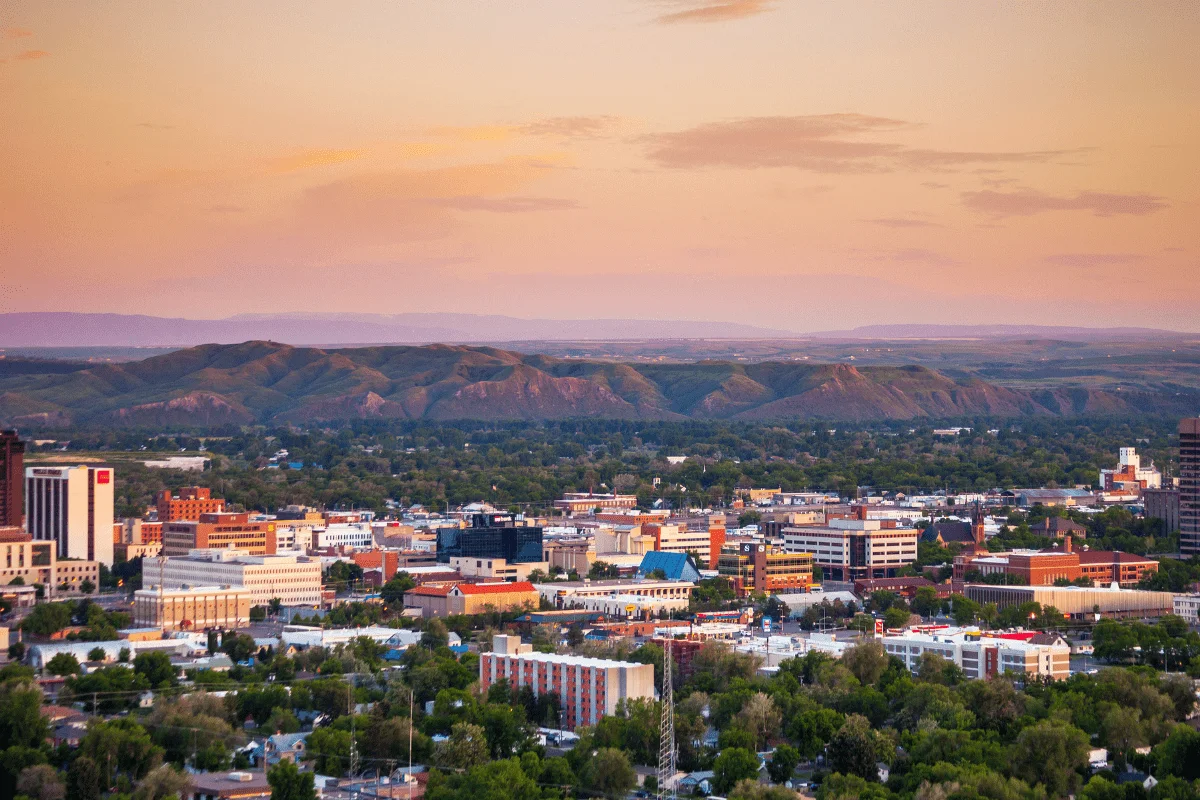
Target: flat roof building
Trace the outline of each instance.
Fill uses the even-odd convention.
[[[170,557],[186,556],[194,549],[233,549],[245,551],[252,555],[266,555],[275,554],[277,550],[276,525],[273,520],[261,521],[250,521],[248,513],[203,513],[197,521],[166,522],[163,526],[163,555]]]
[[[811,588],[813,581],[813,557],[812,553],[777,550],[774,545],[760,542],[743,542],[724,546],[718,562],[718,574],[731,582],[739,596],[757,593],[770,594],[781,592],[804,592]]]
[[[202,514],[221,513],[225,511],[225,500],[211,497],[210,488],[194,486],[180,488],[178,495],[172,496],[170,490],[164,490],[158,495],[156,505],[158,522],[198,521]]]
[[[539,595],[533,584],[526,581],[478,584],[458,583],[438,586],[433,584],[417,586],[404,594],[405,607],[420,609],[424,618],[458,615],[473,615],[518,610],[536,610],[539,604]]]
[[[265,605],[275,598],[288,606],[316,606],[322,603],[322,571],[320,559],[297,555],[253,555],[244,551],[224,549],[197,549],[189,552],[187,556],[163,559],[159,557],[146,558],[143,562],[143,585],[147,588],[157,588],[161,571],[164,586],[170,591],[195,586],[223,586],[247,591],[253,605]]]
[[[77,466],[73,467],[28,467],[25,471],[25,512],[26,528],[36,540],[56,542],[58,557],[95,561],[111,566],[113,561],[114,499],[114,472],[110,467]]]
[[[968,598],[979,603],[995,603],[999,609],[1036,601],[1044,607],[1051,606],[1070,618],[1083,619],[1097,613],[1105,617],[1153,618],[1173,613],[1174,597],[1173,593],[1108,587],[996,586],[981,584],[968,584],[964,591]]]
[[[543,561],[542,527],[516,524],[520,521],[508,514],[481,513],[473,515],[471,527],[464,528],[442,528],[437,531],[437,562],[448,564],[453,557],[489,558],[502,558],[511,564]]]
[[[496,635],[493,640],[493,651],[480,655],[480,688],[485,694],[491,685],[503,680],[512,688],[531,688],[536,697],[543,693],[556,693],[563,709],[565,727],[572,730],[581,726],[594,726],[602,717],[616,713],[618,703],[634,699],[655,700],[654,665],[594,658],[533,652],[530,645],[522,644],[517,636]]]
[[[1200,417],[1181,420],[1179,427],[1180,451],[1179,504],[1180,552],[1185,555],[1200,555]]]
[[[913,563],[917,558],[917,541],[919,533],[915,528],[896,527],[888,521],[860,519],[832,519],[824,526],[806,526],[784,527],[783,532],[785,550],[796,553],[811,553],[815,565],[821,568],[823,579],[848,582],[861,579],[897,577],[901,568]],[[859,507],[859,517],[865,515],[865,507]]]
[[[213,586],[170,590],[144,589],[134,592],[134,620],[136,625],[148,627],[160,627],[171,630],[202,630],[213,627],[236,629],[248,624],[251,605],[250,595],[246,590]]]
[[[1069,677],[1070,646],[1058,635],[1032,632],[1016,634],[999,634],[981,633],[977,630],[953,628],[942,626],[930,626],[883,637],[882,643],[887,653],[900,659],[913,672],[918,672],[924,653],[931,653],[959,666],[968,680],[981,680],[995,675],[1012,674],[1043,677],[1057,680]]]

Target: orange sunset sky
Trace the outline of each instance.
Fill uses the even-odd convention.
[[[275,311],[457,311],[563,318],[616,317],[733,320],[800,332],[882,322],[1010,322],[1200,328],[1200,2],[807,2],[803,0],[625,0],[313,2],[8,2],[0,9],[0,311],[106,311],[200,318]]]

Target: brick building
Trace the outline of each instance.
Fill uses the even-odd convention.
[[[193,549],[224,549],[229,548],[246,551],[249,555],[274,555],[277,551],[275,521],[251,522],[247,513],[202,513],[198,521],[180,521],[163,523],[163,556],[186,556]]]
[[[159,494],[157,501],[158,522],[199,521],[202,514],[217,514],[225,511],[225,500],[211,497],[211,489],[193,486],[181,488],[178,495],[172,496],[169,490],[165,490]]]
[[[517,636],[498,635],[493,638],[493,652],[480,654],[480,689],[484,693],[494,684],[504,679],[511,688],[530,687],[536,696],[545,693],[557,694],[563,711],[563,721],[567,729],[594,725],[603,717],[615,713],[619,702],[636,699],[655,700],[654,665],[611,660],[533,652],[530,645],[522,644]]]

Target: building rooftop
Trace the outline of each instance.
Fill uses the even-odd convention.
[[[461,583],[456,585],[453,589],[465,595],[501,594],[519,592],[536,592],[534,585],[527,581],[517,581],[509,582],[479,584]]]

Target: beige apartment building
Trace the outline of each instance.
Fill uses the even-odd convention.
[[[250,595],[246,590],[209,586],[170,590],[142,589],[134,593],[134,624],[141,627],[160,627],[172,630],[200,630],[217,627],[235,629],[248,624],[251,605]]]
[[[931,653],[959,666],[967,679],[975,680],[1008,673],[1049,678],[1057,680],[1069,677],[1070,646],[1059,635],[1028,632],[994,635],[982,634],[978,631],[932,626],[883,637],[882,643],[887,653],[900,659],[914,672],[919,671],[922,655]]]

